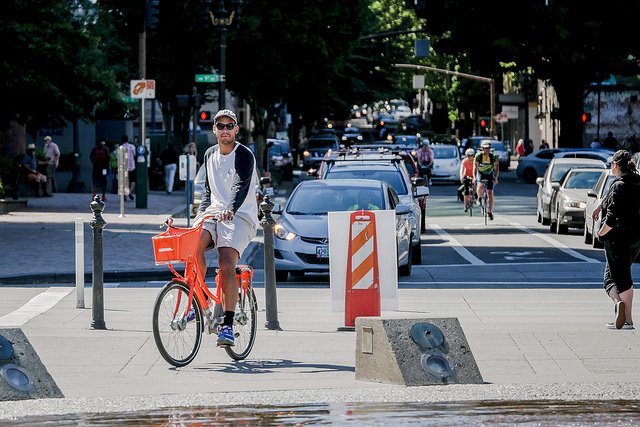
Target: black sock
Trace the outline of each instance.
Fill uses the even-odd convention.
[[[224,319],[223,326],[226,325],[233,325],[234,315],[235,317],[235,312],[233,311],[225,311],[224,314]]]

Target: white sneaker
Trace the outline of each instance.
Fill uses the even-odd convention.
[[[621,329],[631,330],[635,329],[633,325],[634,324],[631,324],[625,323]]]
[[[615,314],[613,323],[615,324],[616,329],[621,329],[625,324],[626,323],[625,306],[624,302],[620,301],[619,301],[615,304],[615,308],[614,310]]]

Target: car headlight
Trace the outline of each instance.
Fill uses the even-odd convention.
[[[574,208],[585,209],[586,207],[586,202],[578,201],[565,200],[564,202],[563,200],[563,207],[568,208]]]
[[[282,240],[286,240],[289,241],[296,237],[296,234],[287,230],[284,226],[279,223],[276,223],[274,227],[274,233],[276,237]]]
[[[303,152],[304,157],[305,156],[306,157],[310,155],[310,152],[306,150]]]

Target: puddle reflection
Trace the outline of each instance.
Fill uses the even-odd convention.
[[[546,401],[497,402],[433,403],[352,403],[309,404],[282,406],[244,406],[169,408],[148,411],[75,414],[45,417],[30,417],[12,421],[3,420],[3,425],[19,426],[100,425],[207,426],[228,425],[239,426],[292,426],[322,424],[335,425],[396,425],[400,424],[457,426],[462,425],[533,425],[537,426],[578,425],[621,426],[640,423],[640,401],[590,401],[580,402]]]

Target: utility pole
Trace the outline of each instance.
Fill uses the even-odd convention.
[[[399,68],[407,68],[437,72],[442,74],[453,75],[478,81],[484,82],[490,84],[491,127],[490,132],[491,136],[496,137],[496,126],[495,117],[496,113],[495,98],[495,83],[494,79],[458,72],[448,70],[425,66],[410,64],[394,64],[394,67]]]

